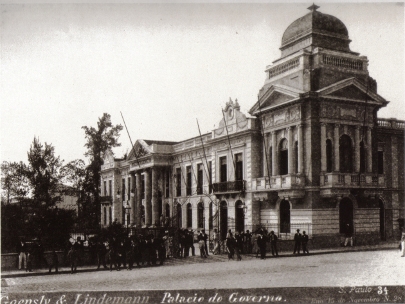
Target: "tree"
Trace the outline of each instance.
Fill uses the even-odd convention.
[[[90,218],[94,217],[94,224],[99,225],[100,201],[99,197],[100,195],[101,167],[103,164],[103,159],[106,151],[110,149],[121,145],[118,141],[120,131],[124,128],[119,124],[114,126],[111,121],[111,116],[105,112],[97,123],[97,128],[84,126],[82,127],[85,132],[85,136],[87,141],[85,145],[87,149],[85,156],[90,158],[90,163],[87,169],[87,182],[86,187],[92,198],[86,198],[86,202],[88,206],[86,206],[88,214]]]
[[[10,203],[13,199],[19,201],[25,198],[29,193],[29,182],[27,178],[25,173],[27,169],[26,165],[22,162],[10,162],[4,161],[1,165],[1,177],[2,197],[6,203]]]
[[[36,204],[44,205],[47,207],[54,206],[56,202],[61,201],[60,184],[61,176],[60,171],[63,161],[61,161],[59,156],[55,156],[54,148],[52,145],[45,143],[44,145],[40,143],[39,139],[35,137],[28,153],[28,165],[25,173],[32,189],[33,199]]]

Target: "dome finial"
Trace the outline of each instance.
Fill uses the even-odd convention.
[[[314,12],[320,7],[318,6],[313,3],[313,5],[311,5],[311,6],[306,9],[308,9],[313,12]]]

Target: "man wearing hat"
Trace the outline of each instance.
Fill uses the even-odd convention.
[[[293,254],[296,254],[297,251],[299,255],[300,254],[301,240],[301,238],[300,229],[295,230],[297,231],[297,232],[294,237],[295,244],[294,246],[294,250]]]
[[[305,231],[303,231],[302,240],[302,244],[303,254],[307,253],[308,255],[309,253],[309,252],[307,248],[307,245],[309,238]]]
[[[273,256],[278,256],[277,243],[278,238],[277,235],[275,235],[274,231],[271,231],[270,234],[269,239],[270,237],[270,241],[272,253]]]

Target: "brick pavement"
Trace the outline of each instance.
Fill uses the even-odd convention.
[[[398,249],[398,242],[388,242],[377,245],[346,247],[341,247],[311,250],[309,255],[317,255],[338,253],[345,252],[367,251],[384,250],[391,250]],[[204,259],[199,256],[199,250],[197,246],[195,256],[190,256],[186,258],[171,258],[166,260],[163,266],[148,266],[151,267],[156,267],[175,266],[202,263],[223,262],[228,261],[227,254],[215,255],[210,254],[208,258]],[[32,276],[37,276],[50,275],[48,269],[42,268],[44,269],[37,269],[32,272],[26,272],[23,270],[2,270],[1,274],[1,278],[12,278]],[[86,265],[77,267],[77,272],[87,272],[108,271],[103,269],[97,270],[95,266],[90,266]],[[289,252],[279,252],[279,258],[286,258],[296,256]],[[242,260],[249,260],[256,259],[255,254],[242,254]],[[70,267],[59,267],[59,273],[70,273]],[[267,257],[271,257],[271,253],[267,252]],[[51,275],[55,275],[54,270]],[[2,285],[6,283],[2,280]]]

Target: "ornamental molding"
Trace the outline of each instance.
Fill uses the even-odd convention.
[[[287,123],[293,122],[302,120],[301,119],[301,105],[297,105],[292,107],[276,111],[267,115],[263,118],[263,123],[265,128],[281,125]]]

